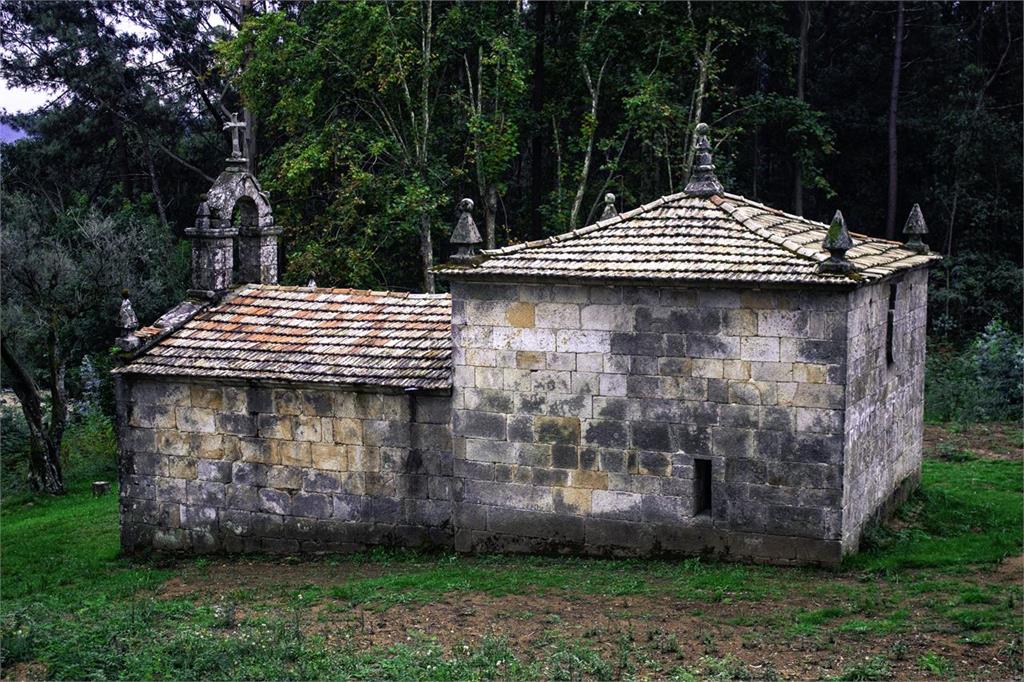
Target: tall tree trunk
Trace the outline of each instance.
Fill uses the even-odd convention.
[[[904,2],[898,1],[894,53],[893,57],[890,95],[888,117],[888,142],[889,146],[888,161],[888,171],[889,175],[886,226],[885,235],[887,239],[896,239],[896,218],[898,187],[897,123],[897,113],[899,93],[900,74],[902,65],[902,54],[904,26]]]
[[[694,127],[701,122],[703,104],[706,94],[709,66],[713,53],[711,46],[711,38],[709,34],[706,38],[703,53],[697,55],[698,71],[698,80],[697,87],[693,94],[693,100],[691,106],[691,120]],[[694,129],[688,147],[684,172],[684,177],[688,179],[691,175],[695,156],[696,133]]]
[[[576,192],[570,214],[569,225],[570,230],[578,227],[579,215],[587,186],[592,160],[598,121],[600,90],[604,71],[608,62],[607,58],[601,67],[595,82],[592,77],[588,66],[583,65],[582,69],[586,84],[591,97],[590,108],[591,119],[587,139],[583,164],[581,170]]]
[[[548,2],[532,3],[534,15],[534,45],[532,63],[533,76],[531,94],[531,110],[534,122],[534,130],[531,141],[531,151],[529,201],[529,238],[534,239],[541,238],[543,231],[540,208],[545,191],[544,184],[545,176],[543,158],[546,146],[547,128],[543,112],[546,97],[545,78],[545,41],[546,19],[548,11]]]
[[[156,173],[150,146],[146,143],[145,148],[145,155],[148,171],[151,181],[151,185],[158,214],[161,223],[165,230],[170,230],[170,226],[167,218],[164,200]]]
[[[806,0],[799,4],[801,21],[800,30],[797,81],[797,99],[803,102],[805,95],[805,76],[807,53],[808,32],[810,20],[810,9]],[[793,210],[796,215],[801,215],[803,211],[803,171],[801,159],[797,158],[795,164],[793,195]]]
[[[29,484],[33,489],[57,495],[64,493],[64,484],[60,461],[60,441],[53,441],[54,430],[46,428],[41,396],[38,387],[30,374],[12,353],[5,339],[0,338],[0,356],[9,370],[6,377],[18,398],[29,429],[30,450],[29,455]],[[63,423],[56,435],[63,436]]]
[[[498,200],[497,189],[493,183],[487,187],[484,200],[485,214],[486,244],[488,249],[492,249],[496,248],[496,216]]]
[[[432,255],[431,218],[429,212],[422,212],[420,215],[420,225],[419,229],[421,266],[423,273],[423,290],[427,293],[435,293],[435,283],[434,276],[431,270],[433,264]]]

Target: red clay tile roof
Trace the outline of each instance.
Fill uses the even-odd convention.
[[[487,258],[472,266],[443,266],[437,271],[451,278],[525,277],[615,280],[694,281],[769,284],[854,285],[879,279],[896,272],[924,265],[939,256],[918,254],[895,242],[854,234],[854,247],[845,254],[856,268],[850,275],[818,274],[816,265],[830,255],[821,247],[828,225],[784,213],[730,193],[701,197],[681,193],[661,198],[623,214],[551,238],[484,252]]]
[[[451,386],[451,305],[450,296],[336,289],[246,285],[219,303],[202,312],[140,354],[118,372],[136,374],[278,380],[301,382],[384,386],[398,388],[443,389]]]

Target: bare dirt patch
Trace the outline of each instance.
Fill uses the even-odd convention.
[[[1014,422],[993,422],[961,425],[926,425],[924,432],[924,453],[926,457],[943,458],[943,450],[967,451],[983,459],[991,459],[1017,461],[1024,459],[1024,438],[1021,424]]]
[[[44,663],[38,662],[18,662],[4,670],[0,679],[19,682],[28,681],[43,680],[47,679],[47,667]]]
[[[335,585],[352,579],[378,576],[388,570],[386,565],[370,563],[346,562],[331,563],[312,560],[292,563],[280,561],[251,561],[227,559],[212,561],[203,565],[191,564],[183,566],[179,575],[163,583],[156,591],[157,597],[164,599],[183,598],[216,597],[244,590],[251,590],[264,595],[277,591],[299,589],[310,585],[317,586]]]
[[[916,605],[909,616],[910,626],[892,634],[844,632],[840,626],[857,618],[843,615],[804,635],[787,632],[797,608],[812,611],[831,605],[825,600],[790,595],[783,606],[773,602],[703,603],[662,596],[603,597],[598,595],[516,595],[497,597],[476,593],[452,594],[432,603],[398,605],[381,612],[358,606],[350,609],[328,600],[305,612],[301,623],[305,632],[322,636],[331,644],[354,644],[363,649],[429,640],[437,642],[445,652],[454,655],[474,649],[486,636],[503,638],[520,659],[548,655],[561,642],[580,641],[612,662],[627,660],[634,669],[615,672],[655,675],[669,673],[676,667],[701,668],[703,658],[739,660],[755,678],[775,672],[784,679],[803,679],[834,675],[853,664],[879,654],[888,657],[891,672],[897,679],[921,679],[935,676],[919,667],[920,656],[934,653],[945,657],[957,671],[982,673],[991,679],[1012,677],[1010,661],[1000,660],[999,649],[1005,642],[982,646],[969,645],[931,621],[933,617],[923,605]]]

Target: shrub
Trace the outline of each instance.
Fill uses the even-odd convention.
[[[963,349],[939,346],[930,352],[926,367],[926,418],[930,421],[987,421],[1020,419],[1024,397],[1024,383],[1021,378],[1024,371],[1024,343],[1020,336],[999,320],[993,320]]]

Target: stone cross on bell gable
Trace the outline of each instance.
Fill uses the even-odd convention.
[[[223,130],[231,130],[232,140],[232,159],[239,159],[243,158],[241,151],[241,135],[246,127],[246,122],[238,120],[238,115],[233,112],[230,115],[231,120],[223,125]]]

